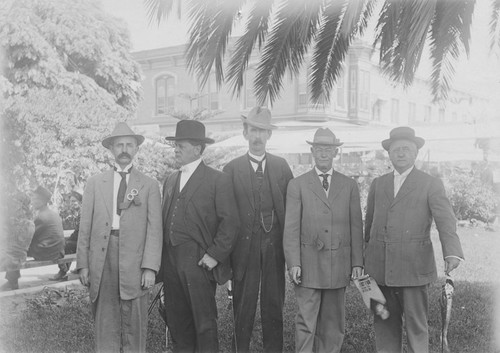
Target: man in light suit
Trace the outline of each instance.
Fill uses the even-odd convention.
[[[402,338],[403,316],[407,331],[408,353],[428,353],[428,285],[437,279],[437,274],[433,248],[430,237],[430,231],[433,218],[437,227],[445,261],[445,272],[448,273],[458,266],[463,256],[461,245],[456,232],[456,220],[441,180],[416,169],[414,165],[418,150],[426,143],[422,138],[415,136],[415,131],[408,127],[397,127],[390,132],[390,138],[382,141],[383,148],[388,151],[390,159],[394,167],[394,171],[377,178],[372,182],[368,196],[365,229],[365,269],[378,283],[387,300],[387,306],[390,316],[386,321],[375,315],[374,322],[377,352],[402,352]]]
[[[235,333],[233,340],[233,350],[241,353],[248,352],[252,333],[260,288],[260,302],[264,352],[281,352],[283,348],[283,308],[285,293],[285,266],[282,241],[285,215],[286,188],[293,176],[289,166],[284,159],[266,152],[266,144],[275,126],[271,124],[271,113],[268,108],[256,107],[249,112],[248,117],[243,117],[243,134],[249,145],[248,153],[233,160],[223,168],[231,177],[241,224],[237,242],[231,256],[231,264],[233,271],[233,282]]]
[[[131,163],[145,137],[135,134],[126,123],[118,123],[112,133],[102,141],[103,146],[109,149],[115,158],[114,169],[89,178],[83,196],[77,251],[77,267],[82,285],[90,286],[90,295],[95,323],[96,350],[100,352],[145,352],[148,316],[148,291],[154,285],[155,275],[160,266],[162,242],[161,199],[158,182],[139,172]]]
[[[287,194],[285,227],[283,240],[286,264],[294,286],[298,307],[296,319],[296,334],[295,339],[297,352],[340,352],[345,332],[345,288],[349,283],[351,277],[361,276],[363,263],[362,248],[362,220],[358,187],[355,181],[333,169],[333,158],[338,154],[338,146],[343,145],[330,130],[320,128],[315,133],[313,142],[306,141],[312,145],[311,150],[316,166],[310,171],[290,181]]]
[[[160,280],[164,281],[167,324],[171,334],[174,352],[218,352],[217,311],[215,296],[217,283],[224,284],[232,276],[229,264],[229,255],[234,245],[239,223],[231,182],[229,175],[204,165],[201,156],[207,143],[214,143],[212,139],[205,137],[205,126],[200,121],[182,120],[177,123],[175,136],[165,138],[175,142],[175,158],[182,168],[172,174],[165,180],[163,204],[164,244]]]

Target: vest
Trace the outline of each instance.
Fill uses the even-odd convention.
[[[164,227],[164,231],[166,235],[166,243],[173,246],[176,246],[187,242],[193,240],[191,236],[187,232],[187,227],[185,223],[186,199],[186,191],[189,185],[189,180],[186,184],[181,192],[179,192],[180,184],[180,174],[179,172],[172,196],[172,201],[168,211]]]
[[[264,222],[265,229],[269,230],[277,224],[277,215],[273,211],[274,207],[268,171],[268,166],[265,168],[263,177],[261,183],[255,174],[253,167],[249,164],[253,196],[255,208],[255,216],[252,228],[252,233],[257,233]]]

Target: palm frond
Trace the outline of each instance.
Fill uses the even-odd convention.
[[[490,22],[490,32],[491,36],[490,49],[492,51],[500,49],[500,0],[492,0],[492,12]]]
[[[407,0],[405,1],[386,1],[379,17],[379,21],[377,27],[376,43],[380,42],[380,63],[383,72],[396,82],[402,82],[405,86],[411,84],[413,80],[415,72],[419,64],[427,36],[434,17],[437,0]]]
[[[239,38],[235,44],[235,48],[229,63],[227,73],[227,79],[231,84],[233,91],[233,95],[239,96],[244,83],[244,77],[253,49],[257,45],[259,49],[263,46],[268,29],[270,19],[271,11],[274,1],[266,0],[261,0],[256,2],[254,7],[250,13],[244,34]]]
[[[367,20],[371,14],[373,7],[373,1],[332,1],[325,6],[322,16],[321,23],[316,39],[316,42],[311,64],[311,72],[309,82],[312,103],[326,103],[330,101],[330,93],[333,86],[342,71],[342,66],[352,40],[359,34],[363,32],[367,25]]]
[[[431,33],[430,53],[433,66],[431,77],[431,88],[435,102],[446,99],[454,73],[454,66],[460,54],[464,51],[469,55],[470,31],[475,2],[474,0],[458,0],[454,1],[449,0],[437,2],[435,18],[432,24]]]
[[[282,83],[283,77],[287,69],[293,74],[297,74],[304,60],[304,56],[313,37],[319,21],[319,17],[321,12],[322,0],[311,0],[307,1],[299,0],[291,0],[284,3],[278,11],[276,18],[276,22],[273,27],[263,48],[261,60],[257,68],[254,86],[259,103],[263,103],[269,98],[271,104],[279,97],[279,93],[282,87]]]
[[[154,21],[158,25],[164,20],[166,19],[171,12],[173,8],[175,0],[144,0],[145,8],[146,6],[147,16],[151,25]],[[177,0],[178,12],[179,19],[181,15],[181,0]]]
[[[186,52],[187,65],[190,70],[195,72],[200,79],[201,86],[204,86],[210,76],[213,66],[218,87],[224,82],[224,78],[223,61],[230,34],[233,27],[233,22],[245,0],[220,0],[216,1],[196,0],[192,0],[190,16],[192,22],[190,32],[190,40]]]

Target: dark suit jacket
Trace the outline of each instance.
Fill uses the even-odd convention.
[[[250,251],[250,247],[252,235],[252,226],[255,215],[254,195],[252,190],[251,175],[252,170],[246,154],[229,162],[223,169],[231,178],[232,182],[241,224],[236,245],[234,250],[231,255],[231,263],[233,270],[233,275],[236,280],[241,280],[246,270]],[[283,158],[266,153],[266,172],[268,173],[273,201],[280,228],[280,232],[281,238],[283,232],[285,216],[286,192],[288,183],[293,177],[292,173],[288,164]],[[280,245],[279,253],[283,254],[282,243],[282,238],[275,243]]]
[[[202,161],[185,185],[186,191],[186,198],[184,214],[186,218],[185,222],[189,227],[187,232],[208,254],[220,263],[213,269],[215,280],[221,285],[231,278],[231,269],[229,265],[229,255],[233,248],[235,241],[239,223],[237,211],[234,207],[235,201],[230,179],[228,175],[207,166]],[[179,173],[177,170],[166,179],[163,190],[163,208],[167,207],[165,214],[167,214],[172,203],[172,197]],[[164,229],[164,237],[168,236],[167,229]],[[161,264],[165,263],[164,256]]]
[[[367,202],[367,210],[365,226],[365,241],[367,242],[365,252],[365,271],[369,274],[380,284],[390,286],[416,286],[428,284],[437,278],[437,274],[433,248],[430,237],[431,224],[434,218],[438,230],[444,257],[451,255],[463,258],[463,254],[460,242],[456,232],[456,220],[441,180],[414,168],[407,177],[395,199],[394,196],[394,173],[389,173],[375,179],[371,185]]]

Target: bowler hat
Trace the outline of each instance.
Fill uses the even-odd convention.
[[[166,137],[165,139],[169,141],[188,140],[193,140],[202,142],[207,144],[211,144],[215,142],[214,140],[205,136],[205,128],[204,124],[198,121],[194,120],[182,120],[177,123],[175,136]]]
[[[392,143],[397,140],[407,140],[411,141],[415,143],[418,150],[424,145],[425,141],[423,138],[415,136],[415,132],[412,128],[404,126],[394,128],[390,132],[390,138],[382,141],[382,147],[388,151]]]
[[[247,124],[251,126],[256,127],[260,129],[269,130],[275,129],[278,127],[271,124],[271,113],[269,109],[264,107],[257,106],[251,109],[248,116],[241,116],[242,121]]]
[[[318,145],[316,144],[324,145],[339,146],[343,145],[336,137],[335,135],[330,129],[326,128],[318,128],[314,136],[314,138],[312,142],[308,141],[306,141],[308,144],[313,145]]]
[[[33,194],[35,194],[39,196],[47,202],[51,199],[52,195],[52,193],[48,190],[42,186],[38,186],[33,192]]]
[[[124,122],[121,122],[117,123],[113,131],[110,135],[103,139],[102,144],[104,147],[109,149],[111,144],[112,144],[113,139],[117,137],[124,137],[129,136],[133,137],[137,140],[137,144],[138,146],[142,144],[145,140],[144,136],[140,135],[134,133],[130,127],[125,123]]]

